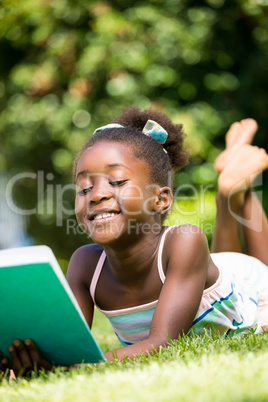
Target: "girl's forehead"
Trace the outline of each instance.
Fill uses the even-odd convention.
[[[77,166],[77,173],[82,169],[87,167],[87,170],[96,170],[96,168],[103,169],[116,166],[128,169],[129,170],[144,170],[145,169],[149,171],[149,166],[143,159],[139,159],[134,153],[133,149],[130,145],[116,142],[100,141],[91,146],[85,150],[80,159]]]

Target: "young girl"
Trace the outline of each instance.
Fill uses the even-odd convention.
[[[141,111],[135,107],[124,110],[115,123],[99,128],[81,150],[74,163],[74,172],[77,189],[76,200],[76,213],[79,224],[95,243],[79,248],[71,258],[67,278],[90,327],[93,319],[94,305],[108,317],[118,338],[122,344],[122,348],[104,353],[107,360],[113,360],[115,354],[120,361],[126,356],[131,358],[141,352],[148,353],[168,344],[169,340],[191,331],[198,333],[205,329],[231,334],[245,333],[251,327],[259,333],[268,328],[268,279],[266,243],[268,239],[267,220],[260,204],[251,191],[249,181],[241,182],[244,178],[262,171],[268,167],[268,156],[265,151],[249,145],[254,133],[251,119],[231,127],[225,153],[214,163],[219,173],[218,210],[213,251],[241,251],[237,227],[237,215],[247,221],[251,205],[254,204],[254,214],[262,214],[263,230],[257,233],[249,224],[245,229],[246,244],[250,254],[261,260],[239,253],[219,253],[210,255],[205,234],[195,226],[164,227],[163,222],[172,204],[172,173],[186,164],[188,155],[182,150],[183,138],[182,125],[174,125],[165,115],[153,110]],[[49,363],[43,361],[32,341],[28,340],[24,343],[16,340],[10,348],[10,353],[17,372],[21,367],[33,368],[33,362],[50,369]],[[245,132],[251,132],[246,139]]]

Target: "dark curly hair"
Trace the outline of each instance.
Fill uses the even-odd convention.
[[[99,132],[91,137],[82,148],[76,157],[73,166],[73,173],[75,177],[78,162],[84,151],[96,143],[101,141],[110,142],[118,142],[127,144],[131,146],[134,154],[137,158],[145,160],[148,164],[150,168],[152,182],[161,186],[170,185],[170,175],[184,166],[188,163],[189,154],[183,150],[183,144],[184,134],[182,129],[182,125],[174,125],[166,115],[154,109],[148,109],[141,111],[137,106],[122,109],[124,110],[112,122],[117,123],[125,128],[110,128]],[[163,127],[168,133],[168,137],[166,142],[163,146],[153,139],[141,133],[148,119],[155,121]],[[163,147],[167,152],[166,154],[163,150]]]

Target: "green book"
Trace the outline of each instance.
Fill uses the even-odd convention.
[[[36,343],[43,357],[52,364],[58,365],[101,362],[106,360],[103,355],[93,336],[80,308],[54,255],[50,248],[46,246],[31,246],[9,249],[0,251],[0,350],[3,356],[9,357],[8,346],[16,339],[24,340],[30,338]]]

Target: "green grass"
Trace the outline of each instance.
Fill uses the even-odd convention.
[[[211,336],[205,335],[198,337],[183,337],[166,348],[162,348],[160,352],[147,358],[142,355],[132,361],[107,363],[103,363],[98,367],[92,365],[71,370],[57,369],[55,373],[42,373],[37,379],[34,375],[30,380],[21,378],[16,381],[9,382],[4,378],[0,385],[0,401],[103,401],[196,401],[268,401],[268,333],[260,335],[250,333],[246,336],[236,337],[226,339],[215,334]],[[113,334],[106,318],[97,313],[94,324],[95,328],[94,334],[103,351],[119,346],[117,339]]]

